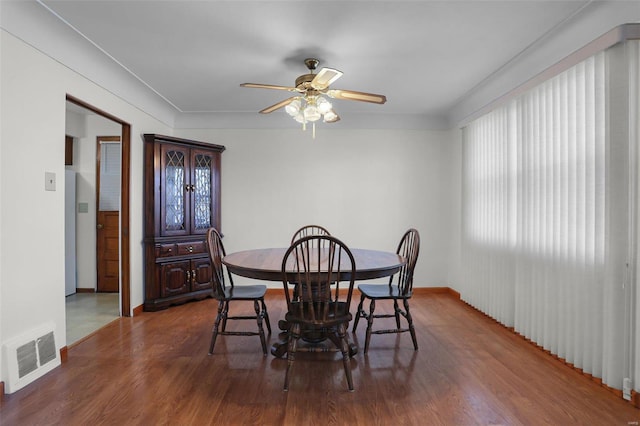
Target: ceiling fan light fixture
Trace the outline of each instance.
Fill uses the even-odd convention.
[[[283,108],[289,116],[302,125],[303,130],[306,130],[306,124],[311,122],[313,129],[313,135],[315,138],[315,122],[322,118],[324,123],[334,123],[341,120],[333,108],[332,104],[326,97],[334,99],[383,104],[387,101],[386,96],[378,94],[348,90],[329,89],[329,86],[343,75],[341,71],[331,68],[322,68],[319,72],[315,73],[319,63],[319,59],[307,58],[304,62],[310,72],[297,77],[294,86],[283,86],[267,84],[249,83],[244,83],[239,86],[243,87],[282,90],[296,93],[294,96],[279,102],[258,112],[265,114]]]

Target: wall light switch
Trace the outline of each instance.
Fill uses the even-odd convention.
[[[78,213],[88,213],[89,208],[88,207],[88,203],[86,202],[79,202],[78,205]]]
[[[56,174],[52,172],[45,172],[45,190],[48,191],[55,191],[56,189]]]

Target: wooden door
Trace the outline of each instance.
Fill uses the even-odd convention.
[[[119,211],[98,211],[97,216],[98,221],[97,228],[97,292],[119,292]]]
[[[119,213],[120,203],[121,156],[120,137],[116,136],[101,136],[97,138],[96,185],[96,202],[98,207],[96,214],[96,246],[97,292],[119,292],[120,280],[120,252],[119,248],[120,234],[120,217]]]

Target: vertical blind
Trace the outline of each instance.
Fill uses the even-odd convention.
[[[605,215],[607,199],[605,195],[607,151],[605,133],[605,54],[600,53],[529,92],[516,101],[517,117],[516,123],[519,178],[517,194],[517,211],[519,255],[516,262],[515,289],[515,328],[532,340],[587,372],[602,377],[601,363],[602,314],[603,293],[606,239]]]
[[[623,358],[624,300],[624,284],[629,240],[628,199],[628,139],[611,137],[610,121],[613,99],[609,90],[611,75],[610,58],[604,50],[529,91],[502,107],[472,122],[463,129],[463,281],[460,296],[470,304],[587,373],[600,378],[609,386],[620,389],[624,372],[621,366]]]
[[[515,194],[516,182],[515,141],[510,135],[513,108],[506,107],[498,109],[471,123],[464,129],[463,164],[463,234],[465,238],[464,251],[464,283],[468,283],[461,295],[466,301],[507,326],[513,326],[514,318],[514,310],[513,261],[516,248]]]

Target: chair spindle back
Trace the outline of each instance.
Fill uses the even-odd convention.
[[[398,246],[396,253],[402,256],[406,259],[406,264],[402,266],[399,272],[390,278],[389,285],[391,286],[395,278],[400,295],[407,295],[412,291],[414,271],[419,252],[420,238],[418,231],[412,227],[404,234]]]
[[[221,236],[215,228],[209,228],[207,232],[207,243],[211,262],[212,272],[212,282],[214,297],[219,298],[224,298],[227,285],[226,283],[222,259],[226,254]],[[233,287],[233,281],[230,273],[227,273],[229,281],[229,286]]]

